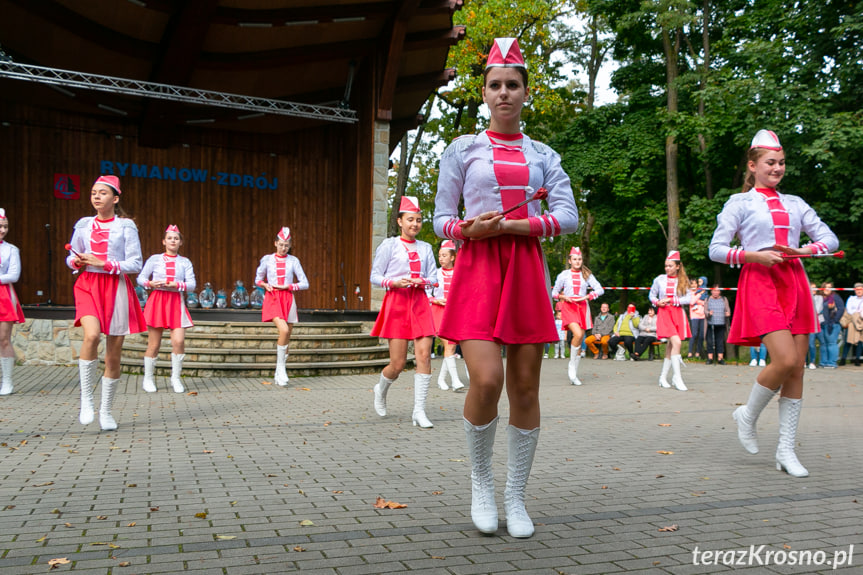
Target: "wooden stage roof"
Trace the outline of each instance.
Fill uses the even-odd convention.
[[[460,0],[0,0],[0,45],[13,62],[87,73],[316,105],[353,108],[356,84],[376,87],[376,119],[391,121],[391,150],[406,131],[417,126],[417,115],[430,93],[453,78],[453,71],[445,68],[448,49],[465,35],[465,29],[452,23],[453,12],[461,8]],[[176,143],[185,127],[277,135],[327,122],[322,119],[255,114],[238,110],[0,78],[0,98],[90,116],[121,117],[139,126],[139,145],[162,149]]]

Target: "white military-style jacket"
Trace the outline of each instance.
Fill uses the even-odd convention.
[[[146,261],[142,270],[137,279],[137,284],[149,289],[151,281],[173,281],[178,283],[177,288],[160,287],[156,289],[167,291],[193,292],[196,288],[196,280],[192,263],[189,259],[181,255],[173,256],[164,253],[153,255]],[[174,270],[173,277],[169,279],[168,264],[172,259],[174,263]]]
[[[290,291],[296,291],[309,289],[309,282],[305,274],[298,258],[289,254],[285,256],[285,284],[280,284],[278,280],[278,260],[282,259],[274,253],[263,256],[256,271],[255,285],[259,286],[265,282],[275,287],[283,287],[290,286]]]
[[[416,250],[421,264],[420,276],[424,281],[422,286],[431,286],[437,283],[437,267],[433,247],[428,243],[421,240],[416,240],[412,243],[405,242],[399,237],[391,237],[383,240],[376,250],[369,279],[373,285],[378,287],[391,288],[394,281],[412,276],[409,260],[409,250]]]
[[[116,217],[109,222],[99,222],[95,216],[81,218],[75,225],[73,236],[70,242],[73,250],[80,254],[91,253],[90,237],[94,225],[109,229],[107,259],[105,268],[86,266],[85,271],[96,273],[121,274],[136,274],[141,272],[143,261],[137,227],[132,219]],[[66,258],[67,266],[74,270],[78,269],[74,264],[75,255],[71,253]]]
[[[5,285],[16,283],[19,279],[21,270],[19,249],[15,246],[5,241],[0,241],[0,284]]]

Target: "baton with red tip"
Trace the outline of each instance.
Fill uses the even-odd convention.
[[[547,188],[541,187],[531,196],[511,207],[505,210],[497,215],[505,215],[512,212],[525,205],[530,201],[547,199],[548,195]]]
[[[834,257],[840,259],[844,259],[845,252],[841,250],[833,253],[822,253],[800,254],[782,254],[782,258],[786,259],[813,258],[821,258]]]

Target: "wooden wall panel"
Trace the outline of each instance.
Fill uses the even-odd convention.
[[[370,255],[371,191],[358,174],[370,172],[369,157],[358,152],[372,143],[360,141],[367,131],[359,126],[333,125],[275,137],[201,131],[183,134],[191,144],[163,150],[137,146],[136,127],[85,117],[77,117],[0,102],[0,207],[6,208],[11,224],[8,240],[21,248],[23,273],[16,288],[23,303],[47,302],[50,277],[52,302],[72,306],[73,277],[65,265],[63,245],[71,238],[74,222],[92,213],[88,193],[104,162],[208,170],[208,181],[196,183],[119,175],[124,192],[120,203],[138,225],[144,257],[161,252],[162,232],[168,224],[178,224],[187,241],[181,252],[193,261],[200,286],[207,281],[229,293],[238,278],[251,286],[260,256],[272,252],[275,235],[281,226],[290,226],[294,240],[294,253],[301,261],[312,286],[297,296],[301,309],[368,309]],[[217,172],[278,178],[277,190],[219,185]],[[78,174],[81,181],[80,200],[55,199],[53,191],[54,173]],[[365,300],[360,303],[352,290],[359,284]],[[347,303],[341,300],[347,287]]]

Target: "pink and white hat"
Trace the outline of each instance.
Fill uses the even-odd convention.
[[[99,184],[103,184],[108,186],[114,190],[118,194],[123,194],[120,185],[119,178],[115,176],[111,175],[102,175],[95,181],[93,185]]]
[[[783,150],[778,137],[774,132],[764,129],[760,129],[755,135],[752,140],[750,149],[755,148],[763,148],[776,151]]]
[[[668,253],[666,260],[676,261],[680,262],[680,255],[679,251],[673,250]]]
[[[399,209],[399,213],[407,212],[416,213],[421,213],[417,197],[413,196],[402,196],[401,199]]]
[[[441,245],[441,249],[447,249],[456,250],[456,248],[455,243],[451,240],[445,240]]]
[[[569,256],[576,255],[582,255],[582,253],[579,247],[575,246],[571,248]]]
[[[166,229],[165,228],[165,233],[171,232],[180,233],[178,226],[174,225],[168,225]]]
[[[7,218],[5,211],[5,209],[1,208],[0,209],[0,220],[6,220]]]
[[[486,69],[493,67],[509,67],[526,68],[525,62],[516,38],[495,38],[494,42],[487,59]]]
[[[283,241],[287,241],[291,239],[290,229],[287,227],[282,227],[278,233],[277,236],[278,239]]]

